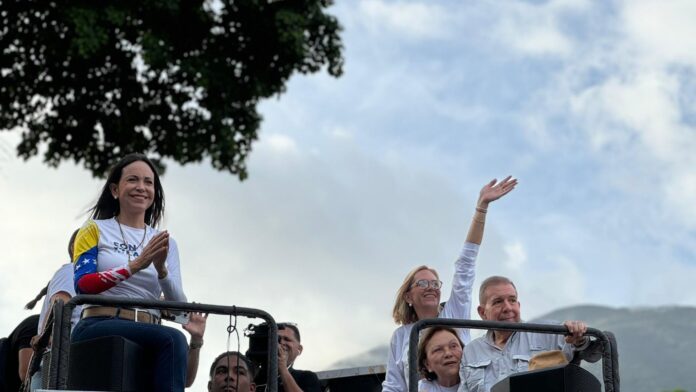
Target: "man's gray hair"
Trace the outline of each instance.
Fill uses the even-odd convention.
[[[479,299],[480,305],[485,305],[486,300],[485,296],[485,292],[488,287],[501,284],[508,284],[512,286],[515,290],[517,292],[516,286],[509,278],[501,276],[491,276],[484,280],[480,286],[479,295]]]

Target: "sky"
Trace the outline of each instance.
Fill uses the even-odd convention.
[[[164,224],[179,244],[185,290],[190,300],[203,303],[244,306],[267,310],[278,321],[298,322],[305,349],[296,367],[324,371],[337,361],[387,343],[396,325],[390,317],[396,291],[409,269],[424,263],[436,268],[445,282],[443,300],[447,298],[454,262],[461,249],[481,186],[492,179],[512,175],[520,181],[517,189],[489,207],[485,236],[477,263],[476,289],[485,276],[507,275],[518,284],[523,319],[530,319],[559,308],[582,304],[634,307],[696,304],[696,291],[688,290],[696,275],[696,58],[696,8],[692,1],[635,0],[627,1],[340,1],[329,9],[342,25],[346,74],[336,79],[325,73],[292,76],[285,93],[259,104],[264,120],[248,164],[249,178],[243,182],[211,168],[208,162],[182,167],[170,161],[163,181],[167,203]],[[72,162],[48,169],[38,157],[25,162],[15,157],[18,132],[0,132],[0,241],[3,254],[0,260],[0,327],[6,336],[29,312],[22,309],[67,258],[66,243],[70,233],[84,222],[102,184]],[[195,390],[204,390],[211,359],[227,348],[227,319],[210,316]],[[240,328],[257,321],[239,318]]]

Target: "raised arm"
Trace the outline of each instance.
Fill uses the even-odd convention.
[[[183,325],[183,327],[191,336],[187,358],[187,364],[186,387],[191,387],[195,380],[199,363],[200,350],[203,344],[203,340],[208,314],[204,314],[193,312],[190,315],[189,323]]]
[[[475,276],[475,262],[483,235],[485,220],[485,214],[490,203],[500,198],[511,191],[518,181],[509,176],[499,183],[495,179],[485,185],[481,189],[474,216],[461,254],[455,264],[455,270],[450,297],[441,312],[440,317],[444,318],[467,319],[471,318],[472,293]],[[460,329],[460,337],[466,345],[470,340],[470,331],[466,329]]]
[[[517,179],[513,179],[511,175],[498,183],[496,178],[486,184],[481,190],[473,218],[466,240],[468,242],[480,245],[482,241],[485,223],[486,214],[490,203],[502,197],[514,189],[517,184]]]

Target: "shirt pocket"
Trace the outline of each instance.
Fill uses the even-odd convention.
[[[529,363],[531,356],[523,354],[516,354],[512,356],[513,361],[512,365],[513,367],[511,370],[514,372],[522,372],[528,370]]]
[[[472,363],[467,363],[462,367],[463,375],[462,379],[465,383],[469,391],[474,392],[485,391],[485,374],[486,370],[492,361],[490,360],[483,361]]]
[[[551,350],[552,349],[547,348],[540,344],[531,344],[529,350],[530,351],[529,356],[530,358],[538,354]]]

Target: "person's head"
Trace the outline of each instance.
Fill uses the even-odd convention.
[[[208,384],[208,392],[220,392],[232,390],[236,392],[255,392],[256,386],[253,382],[255,374],[254,373],[255,369],[249,359],[241,353],[230,351],[221,354],[214,360],[210,369],[210,376]]]
[[[438,275],[435,270],[424,265],[412,269],[405,278],[397,293],[395,304],[393,310],[393,318],[397,324],[407,324],[415,322],[419,320],[419,314],[426,314],[435,317],[439,311],[440,301],[440,291],[441,283]]]
[[[431,381],[438,380],[458,380],[459,376],[459,368],[462,356],[463,344],[456,332],[453,328],[441,326],[436,326],[425,330],[419,342],[418,349],[418,369],[420,374],[426,379]]]
[[[516,287],[510,279],[500,276],[492,276],[483,281],[480,287],[479,298],[480,304],[477,310],[482,320],[495,321],[516,322],[520,322],[520,303],[518,299]]]
[[[303,347],[301,343],[299,330],[295,324],[291,323],[278,323],[278,332],[279,344],[285,347],[288,354],[287,364],[290,366],[294,363],[295,359],[302,353]]]
[[[93,219],[108,219],[119,215],[122,210],[135,211],[144,211],[144,222],[152,226],[157,226],[164,213],[164,193],[157,170],[152,162],[144,154],[129,154],[114,165],[109,174],[105,184],[95,205],[91,210]]]
[[[69,240],[68,247],[68,253],[71,261],[73,260],[74,252],[74,245],[79,229],[76,229],[72,234]]]

